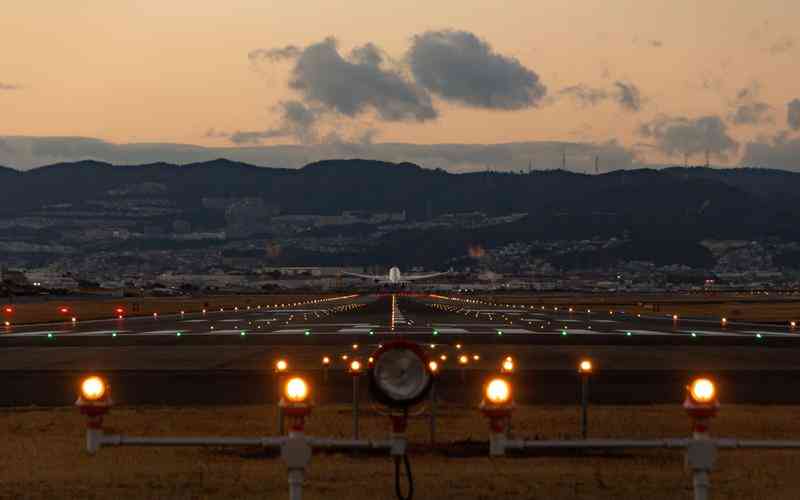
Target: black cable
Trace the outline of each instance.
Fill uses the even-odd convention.
[[[402,456],[405,466],[408,485],[408,495],[404,496],[402,492],[400,481],[400,467],[401,457],[399,456],[394,457],[395,463],[395,489],[398,500],[412,500],[414,492],[413,478],[409,459],[407,454]]]

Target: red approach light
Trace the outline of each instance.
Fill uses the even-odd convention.
[[[59,308],[59,313],[64,314],[68,314],[70,311],[68,307],[63,307],[63,306]]]
[[[118,307],[115,309],[115,313],[119,315],[125,314],[123,313],[125,312],[124,308],[120,307]]]
[[[10,306],[5,306],[3,310],[5,314],[13,314],[14,312],[14,308]]]

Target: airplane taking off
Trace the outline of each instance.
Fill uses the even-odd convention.
[[[420,275],[403,275],[398,267],[392,267],[389,271],[388,276],[376,275],[368,275],[353,273],[343,273],[347,275],[373,280],[376,283],[380,284],[401,285],[408,284],[410,282],[438,276],[448,274],[448,272],[443,272]]]

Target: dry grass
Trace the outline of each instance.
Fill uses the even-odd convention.
[[[280,459],[257,457],[243,450],[152,448],[104,449],[94,458],[83,453],[82,419],[73,408],[0,410],[3,450],[0,456],[0,498],[287,498],[285,469]],[[459,458],[414,448],[412,459],[418,499],[573,498],[627,498],[660,499],[691,498],[690,483],[679,452],[656,452],[600,457]],[[136,435],[267,435],[273,432],[274,418],[273,407],[226,407],[222,408],[116,408],[106,420],[111,430]],[[794,499],[798,497],[800,452],[723,451],[713,478],[714,498],[760,499]],[[393,469],[388,457],[355,457],[339,454],[315,456],[306,485],[306,499],[354,499],[393,498]],[[602,407],[592,409],[591,420],[595,437],[628,437],[685,436],[689,424],[678,406]],[[757,438],[784,438],[800,436],[800,407],[725,407],[713,427],[717,435]],[[515,416],[515,433],[523,436],[548,438],[573,437],[577,426],[577,411],[568,407],[522,407]],[[440,422],[440,440],[447,442],[486,439],[486,425],[476,411],[460,407],[445,407]],[[317,408],[307,430],[311,434],[347,437],[351,424],[345,407]],[[388,425],[383,417],[363,417],[363,435],[384,438]],[[410,425],[410,436],[413,443],[424,443],[427,438],[425,422],[417,419]]]
[[[222,309],[230,310],[236,307],[244,309],[249,306],[287,304],[329,297],[333,295],[295,295],[230,295],[201,297],[159,298],[140,298],[128,297],[116,299],[60,301],[52,300],[41,302],[15,304],[13,315],[3,314],[3,318],[11,321],[15,324],[25,324],[69,321],[73,316],[81,320],[104,319],[114,318],[116,308],[120,307],[124,308],[126,316],[148,316],[154,313],[163,314],[174,314],[184,311],[188,313],[196,313],[205,308],[211,311]],[[61,307],[69,308],[69,312],[65,314],[60,312]]]

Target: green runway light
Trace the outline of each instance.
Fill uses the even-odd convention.
[[[310,336],[311,332],[310,330],[305,330],[305,333],[304,331],[305,336]]]
[[[497,330],[497,334],[501,336],[502,334],[503,336],[503,331],[501,330]]]
[[[54,335],[52,333],[48,333],[47,336],[48,339],[50,339],[54,338]]]
[[[561,334],[562,336],[566,336],[568,335],[566,330],[562,330]]]
[[[246,332],[245,331],[241,331],[240,334],[240,336],[246,336]]]
[[[177,332],[176,335],[178,337],[182,336],[182,333],[181,332]]]
[[[630,332],[626,332],[626,336],[632,336],[632,333]]]
[[[439,334],[438,330],[433,330],[433,335],[435,336]]]
[[[697,334],[694,332],[692,332],[691,335],[693,337],[697,337]]]
[[[374,331],[372,330],[370,330],[369,333],[369,335],[374,335]]]
[[[111,334],[112,337],[117,337],[117,332],[112,332],[112,336]]]
[[[757,335],[756,333],[756,338],[761,339],[763,338],[761,334],[759,332]]]

